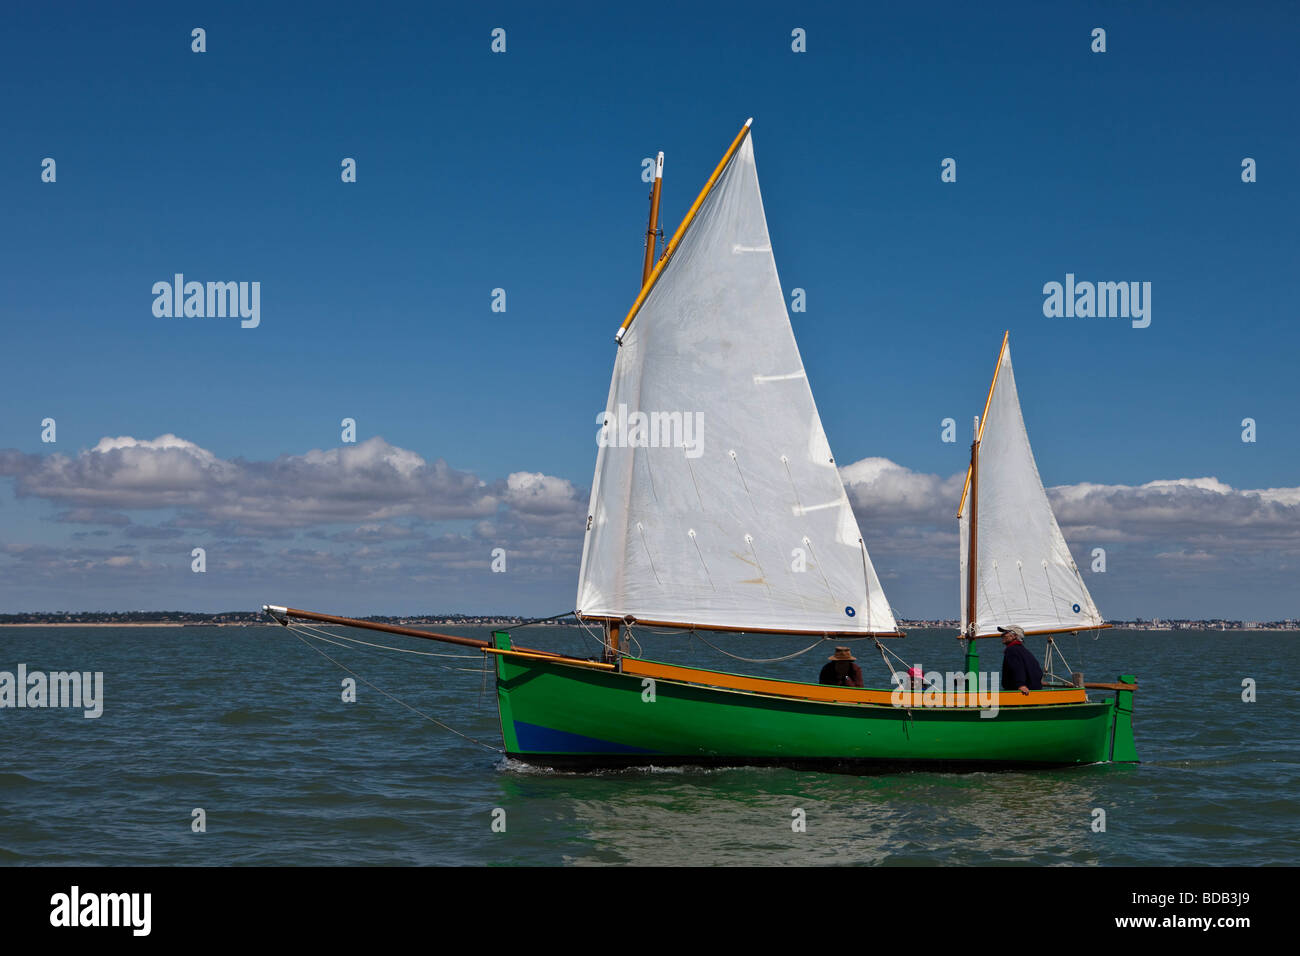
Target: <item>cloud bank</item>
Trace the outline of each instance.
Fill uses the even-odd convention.
[[[0,477],[11,479],[17,508],[45,510],[49,536],[0,534],[0,566],[8,583],[0,595],[10,607],[28,606],[19,596],[59,585],[69,596],[63,606],[78,607],[77,589],[122,594],[128,606],[146,606],[150,596],[175,592],[179,602],[196,586],[188,572],[191,547],[206,547],[211,568],[234,589],[263,584],[313,588],[324,593],[405,595],[404,606],[462,611],[467,606],[513,610],[524,598],[545,603],[530,610],[552,613],[571,603],[588,493],[562,477],[524,471],[490,480],[375,438],[357,444],[258,461],[221,458],[192,441],[168,433],[157,438],[107,437],[74,455],[0,451]],[[1172,605],[1190,590],[1237,589],[1248,596],[1292,579],[1300,561],[1300,488],[1238,489],[1209,476],[1156,480],[1137,485],[1074,484],[1047,489],[1056,515],[1082,569],[1089,566],[1093,547],[1107,549],[1108,571],[1087,581],[1109,616],[1142,614],[1125,603],[1147,592]],[[955,509],[965,471],[946,476],[918,472],[884,458],[867,458],[840,469],[875,563],[899,612],[919,618],[955,614],[957,547]],[[496,548],[504,549],[508,574],[493,574],[491,564]]]

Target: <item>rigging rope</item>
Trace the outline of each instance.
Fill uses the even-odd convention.
[[[1063,678],[1054,672],[1052,656],[1053,649],[1068,674],[1072,674],[1072,670],[1062,651],[1052,635],[1047,635],[1047,650],[1045,654],[1046,670],[1044,675],[1073,687],[1073,678]],[[1078,633],[1076,630],[1075,635],[1077,640]]]
[[[584,635],[595,641],[602,650],[606,647],[606,643],[602,637],[596,635],[589,624],[588,624],[579,617],[578,622],[584,633]]]
[[[689,633],[693,637],[699,640],[712,649],[728,657],[748,663],[773,663],[782,662],[793,659],[807,653],[829,639],[825,637],[818,638],[816,642],[803,649],[786,656],[768,659],[752,659],[730,653],[714,645],[699,634],[696,630],[692,629]]]
[[[645,655],[640,642],[633,633],[631,624],[624,622],[623,629],[630,643],[636,645],[635,653],[632,656],[636,658],[641,658]]]
[[[423,718],[452,733],[495,753],[503,753],[503,750],[462,732],[413,707],[369,681],[326,653],[297,631],[295,627],[288,628],[295,637],[317,653],[374,690]]]
[[[907,665],[907,661],[892,651],[888,650],[880,640],[873,638],[876,647],[881,651],[882,657],[887,667],[889,667],[891,674],[891,678],[897,678],[898,672],[890,662],[886,654],[891,654],[898,660],[900,664]]]
[[[300,622],[295,622],[287,625],[290,629],[300,629],[322,639],[331,638],[375,648],[416,655],[434,657],[465,660],[477,660],[479,655],[471,655],[449,654],[417,650],[373,643],[331,632],[327,632],[320,628]]]
[[[573,610],[548,617],[527,620],[515,625],[510,625],[511,629],[559,620],[570,617],[576,617],[578,611]]]

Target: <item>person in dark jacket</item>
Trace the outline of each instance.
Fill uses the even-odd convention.
[[[1029,690],[1041,690],[1042,667],[1031,652],[1023,644],[1025,633],[1020,626],[1003,627],[999,626],[998,630],[1003,634],[1004,655],[1002,667],[1002,689],[1007,690],[1017,690],[1028,696]]]
[[[863,687],[863,679],[860,667],[856,663],[849,647],[837,646],[834,653],[820,671],[819,683],[830,685]]]

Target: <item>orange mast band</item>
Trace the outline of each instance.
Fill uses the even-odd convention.
[[[746,121],[704,186],[666,247],[664,254],[655,265],[654,269],[640,291],[629,312],[615,336],[615,341],[621,345],[624,335],[671,258],[678,244],[704,201],[750,129],[752,117]]]

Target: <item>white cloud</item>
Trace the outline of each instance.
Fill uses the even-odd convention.
[[[12,477],[17,497],[47,500],[60,508],[48,528],[80,527],[65,544],[0,541],[0,562],[8,586],[17,594],[33,583],[84,589],[130,581],[136,588],[188,569],[192,546],[206,547],[210,581],[239,579],[239,592],[271,580],[286,588],[326,588],[329,594],[415,586],[437,606],[454,607],[447,597],[464,593],[519,595],[521,585],[568,597],[581,548],[588,493],[567,479],[524,470],[490,481],[375,438],[357,444],[258,461],[221,458],[191,441],[169,434],[150,440],[110,436],[76,455],[0,452],[0,476]],[[1169,613],[1148,605],[1156,584],[1174,601],[1211,581],[1222,587],[1233,574],[1237,591],[1269,596],[1300,567],[1300,488],[1239,489],[1207,476],[1156,480],[1136,485],[1084,483],[1048,488],[1057,517],[1082,567],[1091,547],[1106,547],[1110,572],[1089,581],[1106,613],[1120,613],[1105,598],[1131,594],[1129,613]],[[955,512],[966,472],[944,476],[911,470],[886,458],[866,458],[840,470],[879,573],[890,582],[890,598],[921,614],[948,613],[956,591],[957,543]],[[508,575],[491,574],[491,552],[498,546],[508,553]],[[154,511],[161,521],[136,523],[140,511]]]

